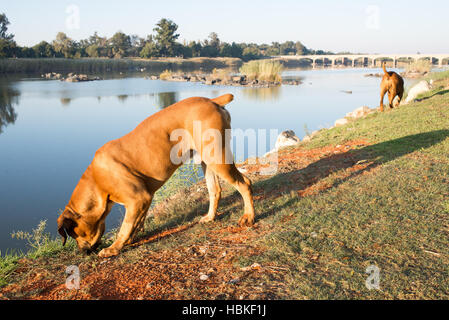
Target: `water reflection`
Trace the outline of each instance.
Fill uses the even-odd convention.
[[[9,124],[14,124],[17,118],[17,113],[15,112],[14,105],[19,103],[19,99],[20,93],[16,90],[7,85],[0,83],[0,134],[2,133],[4,128]]]
[[[129,96],[130,95],[124,94],[120,95],[117,96],[118,100],[122,103],[125,103]]]
[[[61,105],[66,106],[70,105],[72,99],[70,98],[62,98],[60,99]]]
[[[163,109],[177,102],[178,100],[178,93],[176,92],[162,92],[160,93],[156,93],[155,96],[156,97],[155,102],[158,108]]]
[[[262,88],[245,88],[242,92],[245,97],[256,101],[276,101],[280,98],[281,92],[281,86],[276,86],[278,87]]]

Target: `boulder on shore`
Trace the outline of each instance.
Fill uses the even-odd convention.
[[[429,91],[433,88],[431,86],[427,81],[423,80],[421,81],[410,89],[404,102],[404,104],[406,104],[411,102],[415,100],[419,95]]]
[[[366,106],[361,106],[363,107],[358,108],[353,111],[346,114],[346,118],[357,119],[363,117],[372,112],[374,111],[370,109],[370,108]]]
[[[97,77],[87,77],[89,76],[85,74],[81,74],[79,75],[70,73],[67,78],[63,79],[61,79],[61,81],[70,82],[75,82],[90,81],[101,80],[101,78]]]
[[[294,131],[292,130],[288,130],[284,131],[279,135],[275,144],[275,149],[278,150],[284,147],[292,146],[296,145],[300,143],[300,139],[296,135]]]
[[[350,121],[346,118],[343,118],[336,120],[334,126],[336,127],[344,125],[348,123]]]

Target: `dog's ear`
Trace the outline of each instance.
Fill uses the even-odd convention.
[[[63,243],[63,247],[65,245],[69,231],[73,229],[76,224],[75,220],[77,219],[77,218],[74,213],[67,209],[66,208],[62,214],[61,214],[57,220],[58,229],[58,233],[61,235]]]

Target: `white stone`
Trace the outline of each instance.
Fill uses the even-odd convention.
[[[335,127],[341,126],[347,124],[349,122],[348,119],[344,118],[342,118],[335,121]]]
[[[278,137],[275,146],[275,150],[278,150],[284,147],[292,146],[297,145],[300,143],[300,139],[296,136],[294,131],[292,130],[286,130],[288,131],[283,131]]]
[[[361,106],[363,107],[358,108],[353,111],[346,114],[346,117],[349,118],[357,119],[363,117],[372,112],[372,111],[369,107],[365,106]]]
[[[404,103],[405,104],[409,103],[413,101],[421,94],[427,92],[431,90],[431,86],[427,81],[423,80],[421,81],[410,89]]]

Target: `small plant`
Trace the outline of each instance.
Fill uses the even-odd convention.
[[[46,231],[47,222],[48,221],[44,220],[39,222],[38,226],[30,232],[21,231],[13,232],[10,237],[21,240],[25,240],[30,248],[27,254],[28,257],[32,258],[40,256],[50,255],[60,250],[61,250],[61,242],[57,239],[52,239],[51,234]],[[74,243],[70,242],[72,244],[65,247],[66,248],[72,248]]]
[[[249,80],[253,80],[274,82],[278,82],[282,81],[281,72],[282,74],[283,67],[281,63],[277,61],[269,60],[255,60],[244,64],[240,69],[240,73],[246,76]]]
[[[171,78],[172,78],[172,72],[168,70],[163,71],[160,75],[160,79],[163,80],[167,80]]]

